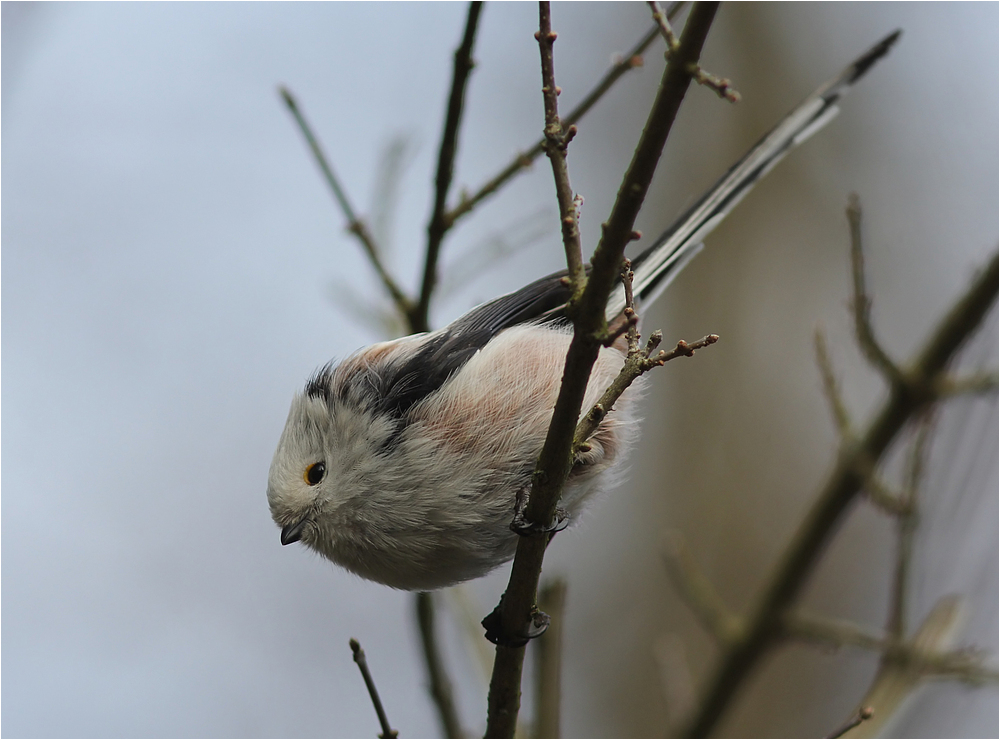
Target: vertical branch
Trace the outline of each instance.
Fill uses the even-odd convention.
[[[556,35],[551,29],[550,7],[548,3],[539,3],[540,30],[535,34],[540,50],[545,123],[544,132],[545,150],[552,167],[559,210],[562,235],[572,293],[574,297],[583,287],[584,271],[578,224],[578,215],[566,162],[566,153],[568,145],[576,133],[576,126],[570,126],[565,132],[558,113],[558,96],[562,90],[555,84],[553,50]]]
[[[446,214],[446,201],[453,174],[455,154],[457,150],[459,126],[463,111],[466,83],[474,65],[471,56],[482,5],[479,0],[470,3],[463,40],[454,55],[454,66],[453,77],[439,153],[435,185],[435,197],[433,211],[427,228],[428,238],[423,277],[419,297],[409,316],[413,332],[429,331],[428,314],[431,297],[437,281],[437,265],[443,238],[453,222]]]
[[[691,80],[690,64],[696,64],[719,3],[696,3],[683,32],[678,52],[671,57],[632,161],[624,177],[613,211],[592,261],[593,269],[580,299],[571,304],[575,332],[566,359],[562,383],[544,446],[540,454],[525,514],[528,525],[543,531],[551,523],[562,489],[572,465],[572,446],[591,369],[607,333],[605,306],[620,269],[625,246],[634,237],[633,224],[644,199],[668,133]],[[536,611],[534,604],[547,538],[541,535],[520,537],[507,589],[498,610],[502,634],[517,636],[528,634]],[[489,695],[486,737],[513,737],[519,707],[524,648],[498,645]],[[549,29],[540,29],[540,35],[545,35]]]
[[[445,735],[449,738],[465,738],[454,702],[451,684],[443,665],[437,643],[435,631],[435,607],[432,593],[420,592],[415,597],[417,617],[425,661],[428,673],[429,689],[435,704]]]
[[[537,658],[536,685],[536,721],[533,736],[541,738],[557,738],[561,736],[560,718],[561,712],[561,685],[563,622],[567,586],[565,580],[557,579],[543,587],[539,595],[540,606],[549,614],[552,620],[550,628],[539,639],[534,646]]]
[[[926,463],[926,457],[932,422],[928,413],[919,427],[910,454],[907,476],[902,493],[902,508],[897,516],[897,549],[889,613],[886,624],[886,630],[890,637],[899,640],[904,639],[907,633],[907,617],[910,567],[912,559],[913,542],[918,521],[918,494]]]

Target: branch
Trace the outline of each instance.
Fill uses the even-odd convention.
[[[563,118],[563,124],[569,126],[578,122],[613,86],[621,77],[631,70],[642,66],[642,55],[659,34],[659,30],[655,25],[643,37],[621,60],[615,63],[598,83],[570,113]],[[529,167],[545,150],[545,137],[543,136],[529,149],[516,155],[507,166],[470,196],[463,193],[460,202],[445,215],[451,225],[470,212],[483,200],[494,193],[509,180]],[[670,4],[667,14],[671,21],[682,6],[683,2],[675,2]]]
[[[829,404],[840,437],[841,445],[853,439],[852,423],[845,404],[841,395],[839,386],[829,353],[824,332],[821,328],[817,327],[814,338],[817,361],[823,383],[824,394]]]
[[[744,624],[729,610],[705,575],[697,568],[694,559],[679,533],[670,531],[664,551],[664,558],[670,575],[681,596],[717,643],[724,647],[736,643],[744,632]]]
[[[412,309],[412,303],[388,272],[379,255],[379,250],[365,222],[356,215],[326,156],[293,95],[286,87],[280,87],[279,91],[284,101],[294,117],[308,144],[312,153],[348,222],[347,230],[357,236],[368,258],[400,313],[407,315]]]
[[[542,588],[539,594],[539,605],[550,615],[552,621],[550,627],[535,644],[537,658],[536,685],[536,720],[533,735],[539,738],[560,738],[562,650],[563,636],[563,618],[567,588],[565,580],[556,579]]]
[[[368,667],[365,654],[358,641],[352,638],[349,642],[353,655],[354,660],[358,666],[369,693],[383,732],[377,737],[382,738],[398,738],[398,732],[392,729],[380,700],[375,684]]]
[[[564,247],[572,296],[576,297],[583,288],[585,278],[578,223],[578,210],[575,197],[570,183],[566,160],[567,146],[578,131],[574,125],[565,130],[558,114],[558,96],[562,90],[555,85],[553,50],[556,34],[552,32],[548,4],[543,2],[540,6],[540,31],[535,34],[540,50],[545,118],[544,137],[546,153],[550,161],[554,178]]]
[[[827,736],[827,738],[841,738],[849,731],[857,727],[874,716],[874,709],[869,706],[865,706],[858,709],[854,714],[851,719],[835,731]]]
[[[438,649],[434,626],[435,618],[435,607],[432,593],[421,592],[416,595],[416,604],[417,618],[429,681],[429,689],[437,710],[445,735],[449,738],[461,738],[465,737],[453,698],[451,683],[447,675]]]
[[[741,94],[733,88],[731,81],[725,78],[719,78],[703,70],[700,65],[694,64],[689,69],[694,81],[713,90],[721,97],[733,103],[741,101]],[[667,44],[667,58],[677,51],[679,45],[667,16],[660,8],[657,0],[649,0],[648,4],[652,12],[653,19]]]
[[[474,1],[470,3],[464,35],[459,48],[455,51],[453,77],[439,153],[437,171],[435,179],[435,197],[433,211],[427,228],[428,238],[424,269],[419,299],[409,314],[412,329],[415,333],[429,331],[428,314],[431,297],[437,281],[437,266],[442,241],[451,224],[446,215],[446,201],[453,174],[454,162],[458,139],[458,132],[463,110],[466,86],[469,75],[474,65],[471,58],[482,2]]]
[[[905,373],[899,372],[898,380],[890,385],[890,394],[865,432],[851,449],[843,451],[813,507],[789,546],[748,627],[745,637],[723,656],[713,675],[698,711],[683,736],[706,737],[722,717],[731,700],[762,657],[780,637],[785,616],[800,592],[844,514],[866,484],[862,470],[875,468],[890,445],[907,423],[939,399],[935,391],[948,363],[968,337],[973,333],[995,301],[1000,274],[996,252],[971,285],[940,322]],[[865,297],[863,279],[856,271],[857,296]],[[860,240],[852,239],[852,246],[858,245]]]
[[[932,429],[932,416],[929,412],[924,416],[916,434],[910,454],[907,475],[902,495],[899,499],[903,509],[897,514],[897,548],[889,610],[886,626],[887,632],[896,639],[903,639],[907,633],[906,619],[909,600],[909,575],[912,558],[913,544],[918,522],[918,495],[925,471],[927,451]]]
[[[680,339],[673,349],[652,354],[662,341],[662,333],[658,330],[652,332],[644,349],[639,346],[637,329],[638,317],[635,310],[632,286],[633,273],[630,268],[630,262],[626,258],[621,276],[626,296],[626,304],[621,325],[626,331],[628,348],[625,361],[619,374],[597,402],[579,422],[576,429],[573,448],[574,456],[588,447],[588,441],[619,398],[636,378],[648,371],[678,357],[691,357],[698,350],[716,343],[719,339],[719,335],[711,334],[690,344]],[[617,338],[617,332],[613,330],[605,340],[605,345]]]
[[[871,298],[867,295],[864,265],[863,244],[861,228],[861,218],[862,214],[860,200],[856,194],[850,194],[846,211],[850,227],[852,272],[854,292],[853,303],[856,333],[859,346],[870,363],[874,366],[891,382],[899,382],[901,378],[901,371],[876,340],[871,322]]]
[[[625,175],[612,213],[592,260],[593,269],[579,301],[572,301],[568,308],[574,322],[574,334],[567,355],[562,382],[547,437],[537,463],[525,516],[527,522],[545,528],[552,520],[565,481],[572,466],[572,445],[590,372],[607,333],[605,307],[623,258],[623,250],[632,237],[634,220],[643,201],[673,121],[690,81],[687,64],[696,62],[719,4],[699,3],[694,6],[681,39],[680,48],[667,66],[655,101],[631,163]],[[499,618],[503,634],[527,635],[535,612],[534,602],[547,536],[522,536],[519,540],[507,590],[502,601]],[[487,737],[512,737],[518,711],[524,648],[498,646],[489,695]],[[539,34],[544,37],[552,30],[540,24]],[[540,19],[548,16],[540,12]]]
[[[891,651],[886,652],[874,681],[862,704],[877,708],[878,714],[874,721],[843,733],[845,737],[874,737],[921,681],[931,675],[958,677],[970,683],[982,683],[996,680],[996,672],[971,663],[969,656],[961,652],[945,653],[952,640],[959,615],[959,604],[956,598],[945,597],[937,602],[909,643],[912,651],[909,655]]]

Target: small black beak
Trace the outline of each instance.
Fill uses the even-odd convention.
[[[281,529],[280,543],[284,546],[297,542],[301,539],[303,531],[307,522],[307,517],[295,523],[287,525]]]

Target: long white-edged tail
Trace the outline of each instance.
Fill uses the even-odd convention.
[[[902,30],[896,30],[861,56],[835,77],[821,86],[794,109],[757,143],[700,199],[674,222],[654,244],[633,260],[633,291],[637,298],[647,303],[653,301],[700,250],[704,239],[751,189],[765,175],[794,147],[804,141],[832,120],[839,111],[838,102],[865,73],[890,49],[900,36]],[[624,298],[621,291],[614,291],[609,299],[607,317],[610,322],[624,310]]]

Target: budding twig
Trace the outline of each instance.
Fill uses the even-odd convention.
[[[696,83],[714,90],[721,97],[733,103],[740,102],[741,94],[732,87],[732,83],[729,79],[717,77],[705,71],[697,64],[692,63],[688,65],[688,70]],[[660,8],[657,0],[649,0],[648,4],[652,12],[652,17],[667,45],[667,59],[677,51],[679,44],[667,16]]]

